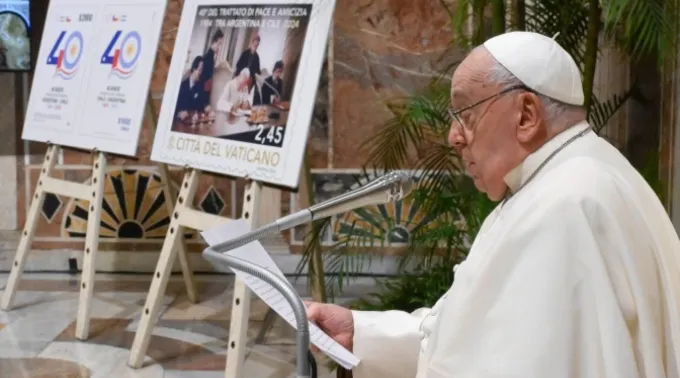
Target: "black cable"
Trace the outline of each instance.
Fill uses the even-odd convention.
[[[317,366],[316,361],[311,351],[308,352],[308,357],[310,365],[310,377],[313,378],[317,378]]]

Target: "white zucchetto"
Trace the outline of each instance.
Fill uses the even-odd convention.
[[[584,105],[584,96],[580,72],[573,58],[554,40],[546,36],[531,32],[515,31],[496,36],[486,41],[483,45],[495,59],[528,87],[536,92],[556,100],[573,105]]]

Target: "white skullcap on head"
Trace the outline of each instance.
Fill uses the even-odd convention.
[[[554,40],[546,36],[531,32],[514,31],[496,36],[485,42],[484,46],[495,59],[528,87],[536,92],[556,100],[573,105],[583,105],[584,97],[580,72],[573,58]]]

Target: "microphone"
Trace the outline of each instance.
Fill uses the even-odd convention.
[[[322,219],[358,208],[371,205],[378,205],[401,200],[413,190],[413,183],[409,175],[404,172],[391,172],[357,189],[288,215],[281,218],[271,223],[228,241],[214,245],[209,249],[219,253],[223,253],[260,239],[265,236],[286,230],[314,220]]]
[[[280,98],[281,98],[281,95],[276,88],[268,83],[267,83],[266,79],[263,79],[262,82],[262,84],[266,85],[268,87],[273,91],[274,91],[276,95]],[[258,75],[258,78],[260,78],[262,77]]]

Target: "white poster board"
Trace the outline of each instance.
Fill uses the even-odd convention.
[[[97,1],[75,0],[51,0],[44,29],[22,135],[24,139],[89,150],[96,149],[103,152],[131,156],[136,154],[150,80],[153,68],[166,6],[166,0],[105,0]]]
[[[155,161],[184,166],[236,177],[248,177],[254,180],[292,188],[297,187],[329,31],[336,0],[185,0],[163,100],[151,158]]]

